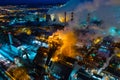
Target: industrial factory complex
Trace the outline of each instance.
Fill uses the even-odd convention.
[[[52,1],[48,3],[47,0],[44,1],[44,3],[31,4],[19,4],[15,5],[11,4],[9,5],[5,4],[0,6],[0,80],[120,80],[120,1],[118,0],[63,0],[56,2],[58,0],[49,0]]]

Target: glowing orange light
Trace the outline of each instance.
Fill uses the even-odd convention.
[[[61,30],[56,32],[54,34],[48,38],[48,43],[54,43],[61,44],[61,45],[56,52],[54,56],[63,55],[64,56],[75,57],[76,55],[76,49],[75,51],[74,47],[76,43],[77,42],[76,37],[73,31],[71,30],[64,31],[63,29],[63,31]],[[58,59],[56,58],[58,57],[52,57],[56,59],[52,59],[54,60]]]
[[[98,44],[102,39],[103,38],[98,38],[94,40],[94,44]]]
[[[61,23],[65,22],[65,16],[60,14],[58,16],[60,22],[63,22]],[[70,19],[70,16],[68,15],[66,15],[66,21],[67,23]]]

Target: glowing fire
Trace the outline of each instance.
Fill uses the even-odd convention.
[[[76,52],[74,48],[74,47],[76,43],[77,42],[76,37],[73,31],[69,29],[65,30],[60,30],[56,32],[51,36],[48,38],[49,45],[51,43],[55,43],[60,44],[62,45],[58,47],[58,49],[55,54],[53,58],[51,59],[54,60],[55,59],[56,61],[56,57],[58,60],[57,56],[60,55],[64,56],[75,57],[76,56]]]
[[[98,38],[94,40],[94,44],[97,44],[103,40],[101,39],[103,38],[99,37]]]
[[[65,23],[65,16],[61,14],[58,14],[59,21],[63,23],[64,21]],[[66,21],[67,23],[70,19],[70,15],[66,15]]]
[[[32,31],[28,28],[21,28],[17,30],[16,33],[17,34],[21,33],[25,33],[29,35],[30,35]]]
[[[61,22],[65,22],[65,21],[64,17],[61,17],[60,15],[59,20]]]

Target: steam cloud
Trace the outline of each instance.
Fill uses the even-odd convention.
[[[71,20],[69,23],[69,27],[74,28],[80,28],[81,23],[85,22],[86,20],[87,14],[90,13],[91,15],[91,19],[98,18],[96,19],[103,20],[103,25],[102,23],[101,27],[94,28],[96,27],[94,26],[90,26],[91,29],[96,30],[97,30],[97,33],[96,34],[101,36],[101,35],[105,36],[103,35],[111,35],[116,37],[116,40],[119,40],[120,36],[119,37],[120,31],[120,14],[119,16],[120,12],[120,0],[87,0],[86,2],[86,0],[82,2],[79,1],[81,0],[70,0],[69,2],[64,5],[60,7],[55,8],[55,7],[49,10],[48,13],[51,14],[63,14],[64,16],[64,12],[71,13],[69,12],[74,12],[74,19],[71,23]],[[116,31],[119,31],[114,33],[116,34],[113,35],[114,31],[111,32],[110,29],[112,27],[116,27]]]
[[[80,0],[70,0],[69,2],[64,5],[60,7],[55,7],[49,10],[48,13],[51,14],[63,14],[64,16],[64,12],[71,13],[69,12],[74,12],[74,20],[69,22],[69,25],[68,26],[72,29],[78,29],[82,28],[80,26],[82,22],[86,21],[87,15],[89,12],[91,15],[91,19],[97,18],[95,19],[103,20],[104,23],[100,26],[89,26],[88,33],[85,35],[81,34],[83,33],[81,32],[76,33],[78,34],[77,36],[78,44],[76,45],[79,45],[79,42],[79,41],[83,41],[85,42],[80,42],[81,43],[83,43],[83,45],[87,42],[89,42],[85,40],[90,40],[94,39],[99,36],[103,36],[102,37],[110,35],[114,36],[115,41],[120,41],[120,35],[119,37],[120,31],[120,14],[119,16],[120,12],[120,0],[97,0],[89,1],[91,0],[86,1],[86,0],[81,3]],[[112,56],[107,59],[106,63],[104,63],[103,67],[99,69],[98,74],[108,66],[110,61],[115,55],[114,53]],[[96,34],[91,33],[91,31],[95,33]]]

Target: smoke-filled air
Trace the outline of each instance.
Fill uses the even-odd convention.
[[[54,33],[53,34],[53,35],[49,37],[48,42],[52,42],[50,41],[56,42],[59,44],[61,44],[58,48],[54,56],[58,56],[60,54],[65,55],[63,56],[76,57],[77,55],[81,55],[81,52],[77,51],[75,47],[82,48],[85,46],[88,47],[101,42],[101,43],[105,41],[106,38],[104,37],[112,37],[114,43],[115,42],[119,42],[120,40],[120,0],[96,0],[90,1],[85,0],[81,5],[80,0],[70,0],[69,2],[64,5],[60,7],[54,7],[47,12],[53,16],[54,15],[56,16],[57,22],[68,22],[68,25],[63,29],[65,30],[59,30]],[[111,54],[110,52],[111,56],[107,57],[105,62],[98,72],[99,73],[103,70],[108,66],[110,61],[113,57],[114,54],[113,53]],[[107,41],[111,44],[112,40],[111,41]],[[100,51],[96,52],[98,53],[97,56],[100,52],[101,55]],[[71,18],[71,13],[72,15],[72,21]],[[104,53],[101,54],[104,55]],[[64,18],[65,16],[65,20]],[[58,60],[58,57],[57,58]]]

